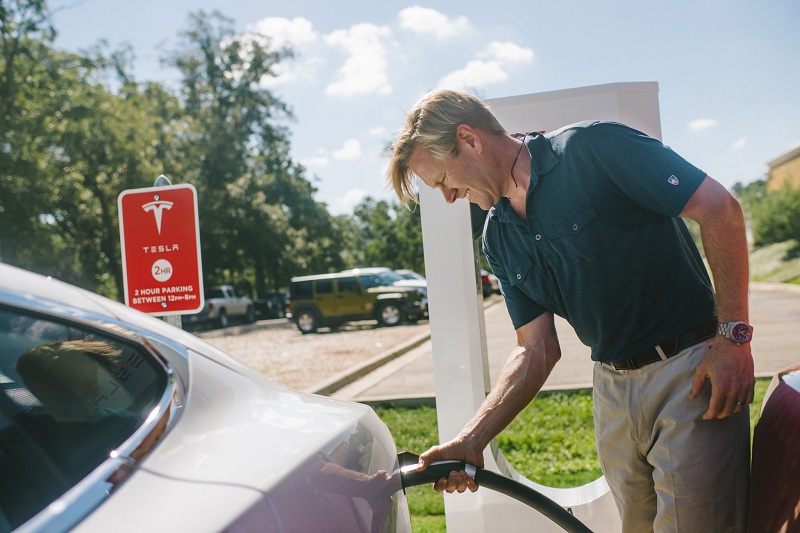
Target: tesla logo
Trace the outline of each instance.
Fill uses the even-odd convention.
[[[166,201],[161,201],[157,195],[156,200],[143,205],[142,208],[145,212],[153,212],[159,234],[160,236],[163,211],[164,209],[168,210],[172,208],[174,202]]]

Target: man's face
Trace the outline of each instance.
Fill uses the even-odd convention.
[[[433,157],[427,149],[417,146],[409,159],[409,165],[413,173],[421,179],[428,186],[440,190],[448,203],[452,203],[457,199],[466,198],[469,202],[477,204],[483,209],[487,210],[497,203],[502,195],[497,186],[489,177],[483,173],[480,158],[472,150],[461,150],[458,156],[440,160]]]

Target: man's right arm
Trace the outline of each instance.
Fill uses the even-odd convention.
[[[561,354],[552,313],[546,312],[517,330],[517,345],[507,360],[495,385],[477,412],[454,439],[430,449],[420,456],[418,471],[424,469],[433,462],[443,460],[463,460],[476,466],[484,467],[483,451],[496,436],[530,403],[541,388]],[[468,488],[473,492],[478,489],[475,483],[464,471],[454,472],[447,478],[442,478],[435,483],[434,487],[437,491],[462,492]]]

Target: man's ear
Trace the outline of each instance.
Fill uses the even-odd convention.
[[[463,149],[469,149],[473,150],[477,153],[482,153],[482,144],[479,130],[467,124],[461,124],[457,126],[456,135],[460,150]]]

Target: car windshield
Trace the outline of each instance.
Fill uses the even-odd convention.
[[[210,289],[204,293],[204,297],[207,301],[209,299],[224,298],[224,294],[222,290],[220,289]]]
[[[404,278],[393,272],[385,271],[387,272],[383,272],[372,274],[363,274],[358,276],[363,286],[368,289],[373,287],[384,286],[391,286],[396,282],[401,280]]]

